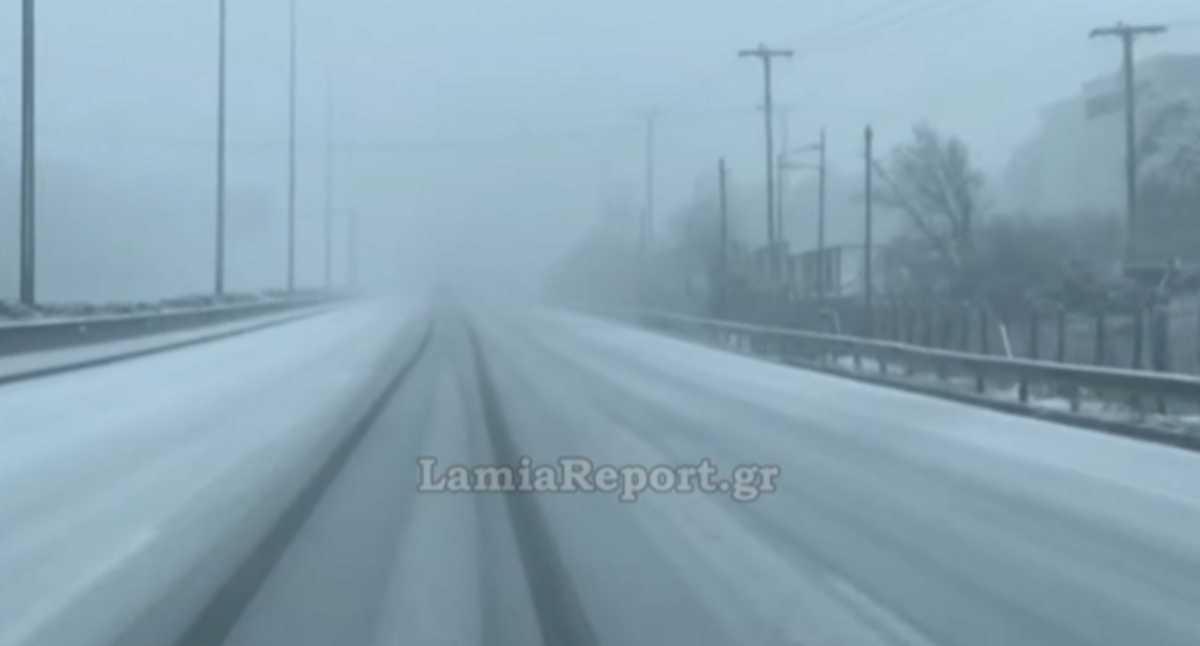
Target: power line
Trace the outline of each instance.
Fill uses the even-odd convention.
[[[927,3],[916,7],[907,12],[861,30],[832,39],[827,43],[803,48],[806,54],[827,54],[855,50],[869,49],[877,46],[881,39],[901,33],[917,18],[926,19],[920,24],[927,25],[934,19],[942,19],[962,14],[979,9],[996,0],[974,0],[973,2],[957,3],[952,0]]]
[[[850,34],[881,19],[885,19],[896,14],[895,10],[911,9],[915,6],[920,4],[922,0],[915,0],[907,4],[894,0],[879,3],[853,16],[844,23],[833,25],[826,29],[819,31],[814,31],[803,35],[802,39],[809,41],[815,41],[837,39]]]

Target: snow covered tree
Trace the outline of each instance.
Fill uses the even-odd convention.
[[[972,225],[979,212],[979,194],[983,185],[983,175],[972,167],[966,145],[959,138],[944,136],[927,124],[918,124],[914,129],[912,142],[896,147],[886,164],[876,164],[876,171],[882,182],[876,198],[882,206],[894,208],[904,213],[949,271],[962,269],[968,261],[972,247]]]

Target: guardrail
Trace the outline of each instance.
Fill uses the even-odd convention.
[[[332,302],[329,296],[271,300],[245,304],[204,307],[141,314],[100,316],[0,324],[0,358],[32,352],[134,338],[145,335],[172,332],[308,307]]]
[[[1160,413],[1167,413],[1167,400],[1187,403],[1193,410],[1200,402],[1200,379],[1190,375],[1059,363],[1037,360],[1009,358],[922,347],[903,343],[696,317],[656,311],[641,311],[636,314],[644,323],[695,336],[707,337],[720,345],[729,346],[732,341],[745,341],[754,352],[774,356],[786,361],[804,363],[845,372],[910,378],[922,370],[935,375],[940,382],[963,376],[974,378],[973,391],[982,397],[988,390],[989,382],[1007,381],[1017,386],[1016,398],[1020,404],[1029,404],[1031,385],[1057,386],[1057,392],[1070,400],[1071,411],[1078,412],[1082,392],[1100,397],[1111,396],[1135,410],[1140,410],[1143,398],[1154,400]]]

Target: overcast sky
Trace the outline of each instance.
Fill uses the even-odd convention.
[[[724,154],[740,184],[762,181],[761,70],[735,51],[761,43],[797,49],[796,59],[776,66],[777,102],[789,107],[792,143],[806,143],[827,126],[832,162],[846,173],[856,172],[863,124],[874,123],[882,151],[904,138],[913,122],[924,119],[965,139],[984,168],[997,172],[1036,125],[1040,107],[1076,93],[1083,81],[1118,68],[1120,52],[1116,40],[1088,40],[1088,29],[1120,20],[1170,23],[1171,33],[1139,42],[1138,55],[1200,51],[1200,5],[1194,0],[879,0],[714,2],[706,0],[643,0],[402,3],[382,0],[300,0],[300,233],[303,282],[319,281],[326,99],[332,97],[336,144],[335,204],[360,211],[372,274],[395,281],[424,279],[441,271],[510,276],[525,285],[593,221],[606,195],[642,196],[645,110],[659,110],[658,212],[664,214],[688,200]],[[39,0],[40,143],[43,245],[72,250],[70,257],[43,250],[48,293],[64,298],[103,298],[204,291],[210,280],[215,68],[216,0]],[[287,0],[230,0],[230,227],[246,234],[231,261],[245,289],[278,284],[282,279],[286,176]],[[0,260],[15,266],[15,168],[19,130],[19,2],[0,5],[0,199]],[[92,213],[69,196],[83,177],[122,206]],[[116,251],[91,254],[70,238],[82,220],[97,228],[84,243]],[[12,269],[4,267],[0,294],[10,294]],[[121,272],[103,270],[127,257]]]

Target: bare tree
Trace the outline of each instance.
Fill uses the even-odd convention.
[[[876,162],[875,171],[882,180],[882,186],[876,198],[882,205],[900,210],[905,214],[950,271],[962,269],[968,262],[972,248],[972,226],[979,207],[978,195],[983,183],[983,176],[971,166],[968,152],[964,143],[956,137],[945,137],[923,122],[914,127],[914,140],[895,148],[886,165]]]

